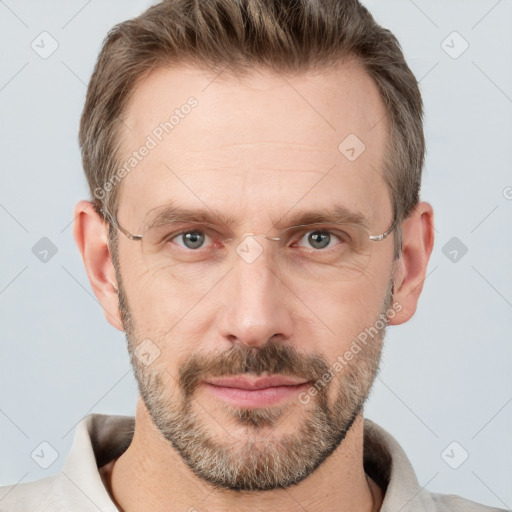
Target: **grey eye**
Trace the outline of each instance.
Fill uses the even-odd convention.
[[[201,247],[205,242],[206,236],[203,232],[199,231],[189,231],[181,234],[176,237],[176,240],[182,244],[178,243],[178,245],[181,245],[189,249],[197,249]]]
[[[316,249],[322,249],[330,245],[331,238],[331,234],[326,231],[315,231],[308,234],[308,241],[311,246]]]

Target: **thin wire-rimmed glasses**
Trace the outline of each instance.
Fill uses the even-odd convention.
[[[204,277],[206,271],[210,275],[217,274],[220,269],[227,268],[229,259],[235,253],[247,263],[253,263],[264,251],[263,246],[256,241],[256,237],[261,236],[277,244],[275,263],[289,275],[293,275],[323,278],[331,280],[350,280],[364,273],[371,259],[374,243],[386,239],[396,228],[396,215],[388,229],[380,235],[372,235],[368,229],[360,224],[327,222],[296,225],[262,234],[246,233],[235,237],[219,226],[205,223],[174,221],[151,227],[142,234],[133,234],[121,226],[116,219],[108,215],[112,225],[132,241],[140,241],[143,255],[149,270],[154,271],[175,267],[186,272],[188,276],[193,275],[195,270]]]

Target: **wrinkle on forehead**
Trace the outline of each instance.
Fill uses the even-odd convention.
[[[208,204],[228,210],[235,208],[253,213],[271,205],[286,211],[300,200],[306,206],[329,196],[340,195],[347,206],[363,211],[373,217],[389,202],[389,192],[380,172],[383,166],[388,124],[382,99],[374,82],[357,64],[348,63],[340,68],[315,73],[284,77],[277,74],[262,73],[239,80],[226,77],[213,80],[196,68],[157,69],[138,86],[128,108],[125,148],[137,148],[160,122],[193,95],[199,103],[123,180],[124,198],[142,214],[178,194],[186,194],[195,201],[199,198]],[[356,134],[365,144],[365,151],[356,161],[350,162],[340,152],[338,145],[350,134]]]

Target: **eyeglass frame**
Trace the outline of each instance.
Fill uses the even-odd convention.
[[[133,241],[142,241],[143,235],[136,235],[132,234],[118,223],[116,216],[112,216],[101,207],[97,207],[99,213],[105,216],[113,226],[129,239]],[[379,235],[368,235],[371,242],[372,241],[381,241],[388,237],[396,228],[398,224],[398,218],[395,212],[391,225],[385,232]],[[284,229],[289,229],[319,225],[323,223],[312,223],[310,224],[306,224],[291,226]],[[279,241],[280,237],[270,237],[266,234],[262,234],[267,240]],[[255,233],[244,233],[245,237],[250,236],[257,236]],[[348,224],[350,225],[350,223],[338,223],[339,225]]]

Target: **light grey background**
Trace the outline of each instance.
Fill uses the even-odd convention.
[[[433,492],[454,493],[482,503],[507,508],[512,506],[512,348],[512,228],[512,1],[370,0],[365,2],[379,22],[397,34],[412,69],[420,81],[426,109],[427,159],[421,198],[430,201],[436,212],[436,241],[418,311],[410,323],[388,329],[382,367],[365,415],[381,424],[401,443],[415,467],[420,484]],[[2,232],[0,278],[1,337],[0,386],[0,485],[30,481],[58,472],[72,443],[74,427],[88,412],[133,414],[136,394],[123,335],[109,326],[92,292],[72,235],[73,204],[87,195],[77,144],[78,123],[88,82],[102,39],[112,25],[140,13],[150,2],[139,0],[5,1],[0,1],[0,137],[1,153],[0,222]],[[45,440],[60,454],[48,469],[41,469],[30,454]],[[42,237],[49,237],[58,252],[44,264],[31,250]],[[53,38],[59,47],[44,60],[31,46],[34,40],[39,52],[50,51]],[[460,462],[467,452],[468,458],[457,470],[449,467]],[[461,242],[468,248],[462,256]]]

